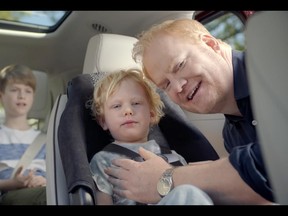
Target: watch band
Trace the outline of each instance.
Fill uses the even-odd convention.
[[[172,175],[174,171],[174,169],[177,167],[172,167],[167,169],[166,169],[162,175],[164,177],[172,177]]]

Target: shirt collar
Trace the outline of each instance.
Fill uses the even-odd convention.
[[[233,50],[232,53],[232,59],[233,69],[234,79],[233,77],[234,83],[234,95],[236,100],[238,100],[249,96],[249,88],[248,84],[246,68],[245,61],[245,52],[244,52]]]

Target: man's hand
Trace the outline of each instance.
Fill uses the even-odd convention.
[[[128,159],[117,159],[112,162],[114,166],[108,168],[104,171],[109,175],[109,180],[114,186],[114,192],[120,196],[143,203],[154,203],[158,202],[161,198],[156,189],[157,182],[162,174],[167,168],[172,167],[164,159],[151,152],[144,149],[145,148],[140,148],[139,153],[144,160],[144,162],[138,162]]]

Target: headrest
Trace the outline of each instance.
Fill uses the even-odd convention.
[[[43,72],[37,71],[33,71],[34,74],[36,78],[36,88],[34,102],[32,107],[28,115],[28,118],[34,118],[42,120],[45,120],[48,114],[51,107],[51,102],[49,97],[48,88],[48,81],[47,74]]]
[[[137,39],[133,37],[123,35],[113,34],[97,34],[90,39],[88,43],[84,64],[83,73],[90,73],[103,72],[107,73],[114,72],[115,70],[131,68],[140,68],[140,65],[136,63],[132,58],[132,52],[133,46]]]

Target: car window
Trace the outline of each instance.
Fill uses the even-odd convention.
[[[46,32],[46,33],[54,31],[65,19],[70,13],[70,11],[0,11],[0,29],[5,29],[22,31],[39,32]]]
[[[220,39],[225,42],[231,45],[233,49],[240,50],[244,50],[245,48],[244,26],[244,24],[241,19],[237,15],[237,13],[227,12],[216,14],[210,22],[210,20],[207,22],[203,21],[203,23],[213,36]]]

